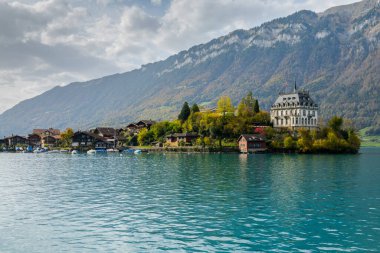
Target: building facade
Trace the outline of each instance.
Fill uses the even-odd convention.
[[[288,128],[293,129],[305,128],[309,129],[318,128],[318,121],[319,107],[313,100],[310,96],[309,92],[304,90],[297,90],[296,85],[292,93],[280,93],[277,99],[270,109],[270,115],[272,124],[273,122],[273,127],[278,128]]]
[[[181,145],[181,144],[185,145],[189,145],[199,137],[197,133],[175,133],[167,136],[166,137],[166,143],[168,146],[177,147]]]
[[[256,134],[243,134],[238,138],[239,149],[241,153],[250,153],[263,152],[267,150],[265,138],[263,136]]]

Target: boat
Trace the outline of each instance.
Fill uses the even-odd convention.
[[[108,149],[105,151],[110,152],[119,152],[119,150],[115,149]]]
[[[74,150],[70,152],[72,153],[70,154],[76,154],[80,153],[76,150]]]
[[[93,149],[91,149],[87,151],[87,154],[95,154],[97,151]]]
[[[50,150],[52,151],[48,151],[48,153],[60,153],[60,151],[58,150]]]
[[[134,151],[134,154],[141,154],[143,152],[139,149],[138,149]]]
[[[48,150],[44,148],[38,148],[34,150],[33,153],[46,153]]]
[[[103,148],[101,148],[97,147],[96,149],[95,147],[95,152],[98,153],[106,153],[107,151],[107,149]]]

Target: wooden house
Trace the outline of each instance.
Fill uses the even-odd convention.
[[[73,137],[72,144],[73,147],[84,148],[100,148],[105,149],[112,148],[114,147],[114,143],[109,141],[105,138],[91,132],[83,131],[84,132],[80,131],[74,133]]]
[[[157,122],[150,120],[139,120],[141,121],[131,123],[126,126],[124,130],[123,128],[124,131],[130,134],[137,134],[141,131],[140,130],[145,128],[149,130],[151,127],[151,126],[155,124]]]
[[[255,134],[244,134],[239,137],[238,142],[240,152],[244,153],[248,153],[263,152],[267,150],[265,138],[263,136]]]
[[[40,138],[40,144],[37,146],[46,147],[50,147],[57,146],[60,138],[60,130],[58,129],[49,128],[47,129],[33,129],[32,138],[35,140],[33,141],[37,141],[37,139],[36,135],[38,135]]]
[[[4,140],[4,146],[8,148],[13,148],[20,145],[28,145],[28,139],[24,137],[17,135],[11,135],[13,136],[5,137]]]
[[[125,130],[121,128],[120,129],[116,129],[116,146],[119,147],[123,146],[127,140]]]
[[[176,133],[166,136],[166,143],[168,146],[172,146],[177,147],[181,145],[181,144],[188,145],[198,138],[198,134],[196,133]]]
[[[41,144],[42,142],[41,146],[44,147],[54,147],[58,146],[60,138],[59,136],[52,136],[48,135],[41,138]]]
[[[132,133],[137,132],[138,132],[139,128],[138,124],[137,126],[136,123],[131,123],[127,125],[125,129],[127,131]]]
[[[43,136],[59,136],[60,134],[60,130],[58,129],[48,128],[50,129],[33,129],[33,134],[36,134],[42,137]]]
[[[151,126],[155,124],[157,122],[150,120],[141,120],[136,123],[134,124],[138,126],[138,128],[142,129],[143,128],[147,128],[149,130]]]
[[[95,128],[92,132],[97,135],[107,139],[112,139],[112,140],[116,138],[116,130],[114,128],[106,127],[97,127],[99,128]]]
[[[42,143],[41,140],[41,136],[37,134],[29,134],[28,139],[29,146],[30,145],[34,147],[40,147]]]

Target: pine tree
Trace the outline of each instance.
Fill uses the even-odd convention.
[[[178,114],[178,119],[182,121],[183,122],[187,120],[190,114],[191,113],[190,108],[187,102],[185,102],[183,106],[179,115]]]
[[[192,114],[193,113],[200,112],[200,110],[197,104],[195,103],[194,103],[191,109]]]
[[[260,112],[260,110],[258,100],[255,100],[254,106],[253,110],[254,108],[254,113],[256,113]]]

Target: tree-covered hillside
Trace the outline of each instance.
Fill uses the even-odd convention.
[[[138,70],[106,77],[82,83],[74,83],[64,87],[57,87],[39,96],[22,102],[0,116],[0,134],[27,133],[31,128],[48,127],[65,128],[69,126],[82,129],[99,125],[122,125],[133,120],[145,118],[158,120],[175,118],[184,101],[206,106],[215,104],[215,99],[223,95],[230,96],[234,104],[250,90],[260,100],[263,108],[268,110],[279,92],[285,89],[291,89],[295,79],[301,88],[309,89],[313,98],[320,106],[320,112],[325,119],[337,114],[350,119],[360,128],[379,124],[380,106],[378,102],[380,93],[380,6],[377,0],[367,0],[352,5],[333,8],[321,14],[317,14],[310,11],[301,11],[285,18],[277,19],[250,30],[238,30],[204,44],[193,47],[163,61],[145,65]]]

